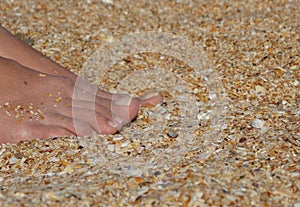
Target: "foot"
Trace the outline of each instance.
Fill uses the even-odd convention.
[[[53,74],[35,70],[20,64],[13,60],[0,57],[0,86],[2,90],[0,92],[0,99],[4,102],[0,104],[0,143],[16,143],[21,140],[27,140],[39,138],[45,138],[72,135],[83,136],[90,135],[94,132],[102,134],[114,134],[133,119],[135,118],[141,105],[146,104],[155,104],[159,103],[163,100],[159,95],[149,94],[139,98],[134,98],[130,96],[122,94],[111,94],[97,89],[97,87],[81,79],[75,83],[73,76],[69,77],[65,75]]]
[[[50,59],[28,45],[22,41],[18,39],[4,28],[0,26],[0,45],[2,46],[0,49],[0,56],[10,59],[14,60],[22,65],[40,72],[60,76],[65,76],[69,79],[74,83],[77,81],[76,89],[80,88],[82,91],[86,91],[93,94],[96,94],[98,102],[99,102],[103,99],[111,100],[114,99],[114,103],[118,106],[118,101],[124,102],[125,99],[132,100],[131,107],[128,108],[128,106],[119,107],[117,111],[121,108],[123,108],[122,113],[124,114],[129,109],[131,115],[137,113],[137,109],[139,105],[148,103],[157,102],[157,100],[161,100],[161,97],[157,94],[151,99],[148,93],[146,96],[138,98],[133,98],[128,96],[113,94],[100,90],[94,85],[91,84],[87,81],[79,77],[73,73]],[[92,97],[85,94],[85,99]],[[144,99],[147,95],[148,99]],[[78,95],[83,96],[83,93]],[[65,85],[63,82],[61,86]]]

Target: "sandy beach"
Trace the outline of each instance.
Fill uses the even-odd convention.
[[[295,0],[283,1],[251,1],[153,0],[113,0],[39,1],[5,0],[0,2],[0,24],[33,47],[68,69],[94,83],[104,90],[125,93],[138,96],[149,91],[159,91],[164,100],[161,105],[143,107],[135,120],[116,135],[96,135],[89,137],[60,137],[44,140],[24,141],[0,146],[0,206],[187,206],[279,206],[300,207],[300,2]]]

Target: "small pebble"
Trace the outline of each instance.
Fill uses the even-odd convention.
[[[248,138],[244,137],[240,139],[239,142],[240,143],[244,143],[244,142],[248,140],[246,139]]]
[[[107,148],[109,151],[114,152],[114,145],[111,144],[107,146]]]
[[[116,136],[112,139],[115,141],[119,141],[124,139],[124,137],[123,136],[119,136],[115,135]]]
[[[60,159],[56,157],[52,157],[48,160],[51,162],[58,162],[59,160]]]
[[[262,120],[258,119],[254,119],[251,123],[251,126],[255,128],[261,128],[259,129],[264,128],[264,123],[266,123]]]
[[[176,138],[178,135],[173,129],[169,129],[168,132],[168,134],[167,135],[172,138]]]
[[[294,203],[294,207],[300,207],[300,202],[296,203]]]
[[[130,128],[131,126],[131,122],[130,122],[123,127],[127,128]]]
[[[291,83],[295,86],[298,86],[299,85],[299,81],[295,80],[294,82]]]
[[[216,99],[217,97],[217,95],[215,94],[209,94],[209,98],[212,100]]]
[[[256,92],[261,93],[266,93],[267,91],[265,88],[259,85],[255,86],[255,88]]]
[[[31,46],[34,45],[34,40],[30,38],[27,38],[23,40],[25,43]]]
[[[123,143],[122,142],[121,147],[127,147],[130,143],[130,141],[127,141]]]
[[[18,162],[20,160],[14,156],[12,156],[9,161],[9,164],[14,164]]]
[[[103,3],[108,4],[113,4],[113,0],[102,0]]]
[[[229,192],[227,189],[223,188],[222,191],[223,193],[228,194]]]

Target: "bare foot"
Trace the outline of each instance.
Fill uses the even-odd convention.
[[[147,94],[143,97],[137,98],[122,94],[112,94],[98,89],[98,87],[78,77],[74,74],[27,45],[0,26],[0,70],[0,87],[5,90],[0,91],[0,97],[3,102],[1,113],[5,113],[7,116],[0,116],[0,122],[1,126],[0,133],[0,143],[8,142],[12,143],[27,139],[43,138],[73,134],[82,136],[89,135],[94,131],[98,133],[115,133],[119,130],[126,124],[136,117],[140,106],[146,104],[156,104],[161,102],[162,98],[157,94]]]
[[[97,91],[97,87],[92,85],[88,85],[86,90],[76,87],[73,80],[69,77],[43,73],[26,67],[12,60],[0,57],[0,85],[1,89],[0,94],[0,98],[3,102],[0,109],[0,143],[15,143],[21,140],[26,140],[62,136],[74,134],[79,136],[90,135],[94,132],[114,134],[126,124],[136,117],[140,106],[147,103],[156,104],[161,102],[161,97],[148,95],[141,98],[133,98],[129,96],[118,94],[116,95],[103,92],[101,96],[96,96],[88,91]]]

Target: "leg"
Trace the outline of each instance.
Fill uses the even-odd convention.
[[[0,56],[4,57],[8,59],[12,59],[27,67],[43,72],[50,74],[63,75],[75,78],[77,76],[70,71],[65,69],[61,66],[28,45],[22,41],[17,38],[4,28],[0,26],[0,45],[1,43],[0,52]]]

